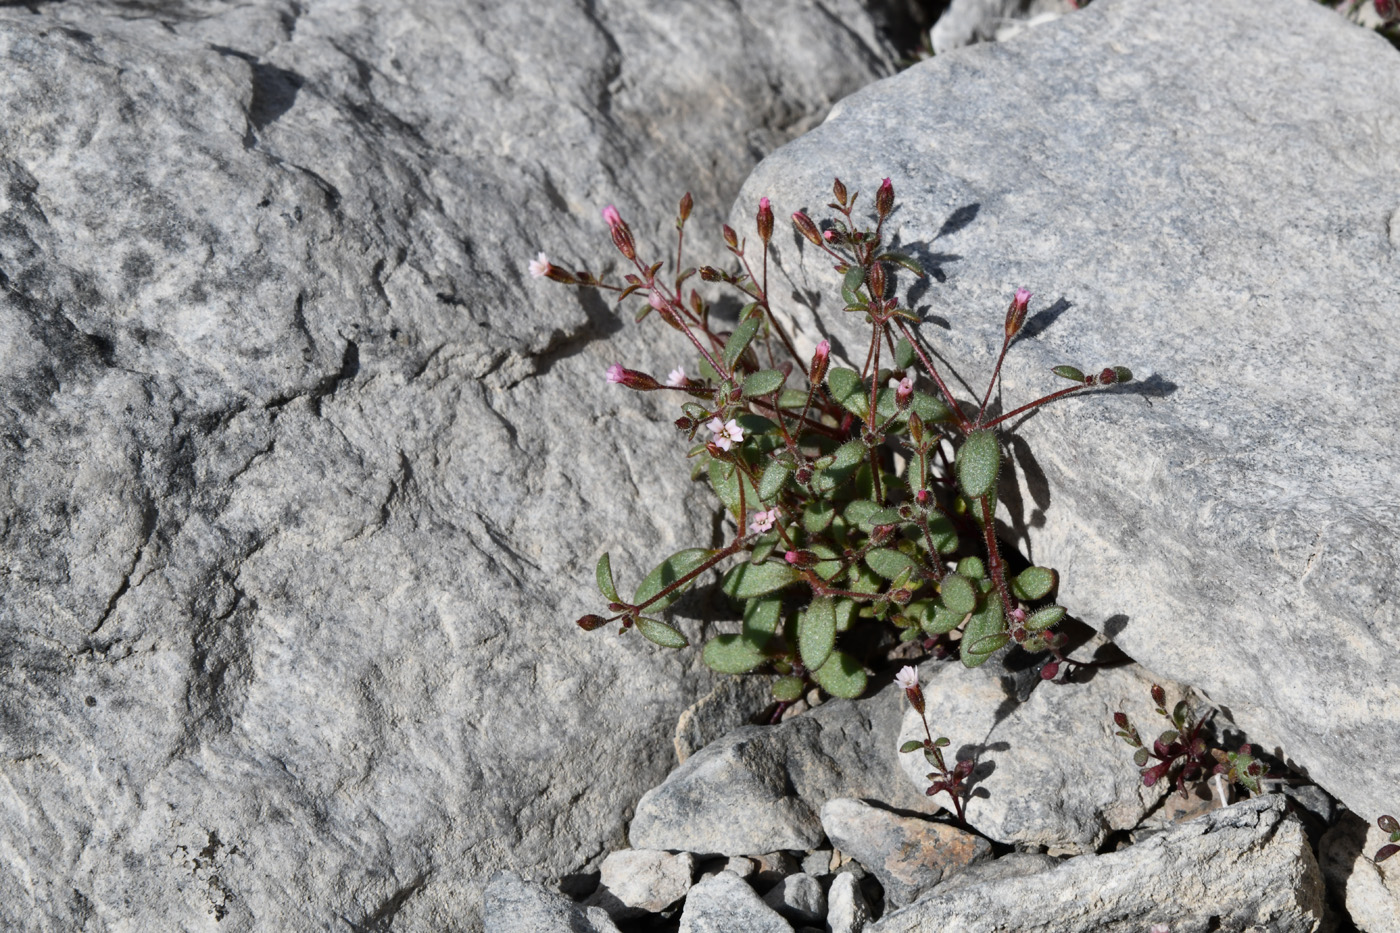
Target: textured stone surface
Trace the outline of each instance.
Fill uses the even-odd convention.
[[[712,690],[685,710],[676,722],[673,742],[678,762],[682,763],[696,751],[738,727],[750,723],[756,715],[772,704],[771,679],[759,676],[745,677],[730,676],[721,678]]]
[[[1064,384],[1046,371],[1057,364],[1130,366],[1140,384],[1048,406],[1019,425],[1001,491],[1003,534],[1063,573],[1059,600],[1156,674],[1200,688],[1263,748],[1281,753],[1360,814],[1379,816],[1400,781],[1400,628],[1394,622],[1400,555],[1393,477],[1400,473],[1400,330],[1400,193],[1400,56],[1384,41],[1309,0],[1278,0],[1262,18],[1252,0],[1097,0],[1090,7],[1008,41],[942,55],[845,100],[824,125],[766,160],[747,181],[736,210],[746,216],[761,193],[782,213],[806,207],[823,216],[833,173],[866,193],[890,175],[901,203],[887,230],[935,272],[912,292],[924,335],[980,395],[993,365],[1010,294],[1019,285],[1036,292],[1027,329],[1009,355],[997,402],[1005,411]],[[833,307],[840,288],[829,264],[785,234],[779,250],[783,293],[819,293],[822,323],[847,359],[864,356],[856,320]],[[822,333],[809,311],[787,302],[808,342]]]
[[[833,844],[874,874],[884,889],[886,904],[892,908],[908,904],[946,878],[979,861],[992,858],[991,844],[985,839],[959,828],[917,817],[906,816],[875,807],[859,800],[839,798],[827,802],[821,812],[822,825]]]
[[[748,855],[779,850],[807,851],[819,847],[824,837],[819,814],[822,806],[833,797],[860,796],[911,809],[932,810],[925,797],[906,782],[890,752],[899,730],[901,701],[893,690],[857,701],[832,700],[803,715],[774,726],[750,726],[741,728],[695,754],[640,800],[628,834],[633,846],[729,855]]]
[[[491,878],[484,891],[484,933],[618,933],[618,929],[606,911],[596,907],[583,907],[535,882],[526,880],[512,872],[502,872]]]
[[[666,653],[633,638],[581,634],[569,621],[598,607],[591,567],[605,548],[626,590],[664,553],[713,539],[711,497],[688,480],[669,412],[602,382],[612,360],[666,372],[681,352],[663,329],[624,327],[604,301],[529,279],[524,267],[539,249],[593,266],[610,253],[598,208],[615,201],[643,236],[667,228],[679,194],[694,190],[696,237],[708,237],[755,157],[819,119],[832,100],[890,67],[856,2],[700,2],[664,9],[643,0],[330,2],[158,3],[0,4],[0,645],[0,778],[0,928],[222,929],[478,929],[485,873],[508,863],[547,879],[589,868],[618,843],[633,802],[671,767],[670,731],[679,712],[714,683],[694,652]]]
[[[861,889],[859,880],[854,873],[842,872],[834,876],[828,895],[828,907],[827,924],[831,933],[861,933],[872,920],[872,911]]]
[[[679,933],[736,933],[741,930],[756,933],[792,933],[792,928],[783,917],[763,902],[748,884],[736,875],[726,871],[697,883],[688,896],[681,917]]]
[[[820,882],[811,874],[801,872],[784,878],[763,896],[764,903],[771,907],[796,926],[820,924],[824,921],[827,910],[827,899]]]
[[[628,849],[612,853],[601,863],[600,888],[587,900],[589,905],[601,907],[618,921],[660,912],[683,898],[691,886],[696,867],[694,856],[689,853],[671,853],[653,850]]]
[[[1277,933],[1312,933],[1322,917],[1322,879],[1300,823],[1286,813],[1283,798],[1273,795],[1243,802],[1116,853],[1075,857],[1050,872],[934,893],[912,905],[887,915],[869,929],[874,933],[913,933],[935,929],[948,933],[978,933],[1005,930],[1036,933],[1142,933],[1157,922],[1167,924],[1174,933],[1261,930]]]
[[[1349,813],[1324,835],[1318,853],[1320,866],[1329,889],[1337,903],[1342,904],[1353,923],[1364,933],[1400,933],[1400,855],[1377,864],[1370,859],[1389,840],[1389,834]]]
[[[1029,22],[1040,23],[1074,9],[1067,0],[953,0],[930,30],[930,42],[934,52],[940,54],[974,43],[1006,38],[1018,31],[1017,27]]]
[[[1153,681],[1137,664],[1100,668],[1084,682],[1038,683],[1024,702],[1017,702],[1008,685],[1009,676],[989,664],[970,670],[957,663],[925,664],[924,691],[933,729],[950,739],[948,762],[970,757],[978,762],[972,776],[973,796],[966,803],[966,820],[980,832],[999,842],[1049,846],[1071,853],[1094,852],[1111,831],[1136,827],[1168,790],[1165,784],[1144,788],[1130,748],[1115,736],[1114,713],[1125,711],[1148,743],[1168,726],[1157,714],[1149,692]],[[930,767],[921,753],[899,755],[904,771],[917,788],[928,788]],[[920,718],[912,709],[907,710],[898,744],[926,736]],[[1181,688],[1167,682],[1169,706],[1182,697]],[[949,806],[946,794],[934,799]],[[1086,657],[1091,653],[1082,649],[1075,654]]]
[[[1059,859],[1046,854],[1026,852],[1013,852],[998,858],[976,863],[941,882],[935,889],[935,893],[942,894],[973,885],[1036,875],[1055,868],[1062,864]]]

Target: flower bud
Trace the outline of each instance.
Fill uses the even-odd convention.
[[[813,473],[810,467],[802,466],[796,472],[795,477],[797,482],[802,485],[806,485],[812,481]]]
[[[679,209],[679,218],[681,223],[684,223],[690,216],[693,206],[693,199],[690,193],[686,192],[680,200]]]
[[[879,300],[884,298],[887,284],[886,275],[882,263],[876,262],[870,268],[867,277],[867,284],[872,299]]]
[[[789,550],[784,555],[786,562],[797,567],[811,567],[817,562],[818,558],[816,554],[809,550]]]
[[[578,626],[586,631],[591,631],[596,629],[605,624],[607,620],[600,616],[595,614],[589,614],[580,618],[575,622]]]
[[[614,363],[608,368],[606,375],[607,381],[612,384],[619,384],[632,389],[642,391],[648,391],[662,388],[661,384],[651,376],[645,373],[624,368],[618,363]]]
[[[891,212],[894,202],[894,196],[892,184],[890,178],[885,177],[876,193],[876,210],[879,217],[883,219]]]
[[[1014,337],[1021,329],[1026,318],[1028,307],[1028,303],[1032,295],[1029,291],[1020,287],[1016,292],[1006,314],[1005,325],[1005,334],[1008,339]]]
[[[1400,19],[1400,3],[1395,0],[1374,0],[1374,9],[1378,16],[1386,23]]]
[[[829,242],[835,242],[837,235],[837,231],[833,229],[829,229],[823,232],[824,239]]]
[[[694,430],[696,426],[695,420],[687,416],[682,416],[674,422],[675,427],[680,431],[687,432]]]
[[[770,241],[773,229],[774,219],[769,200],[766,196],[760,199],[756,221],[757,231],[760,238],[765,244]]]
[[[1051,660],[1044,665],[1040,672],[1040,677],[1044,680],[1053,680],[1057,675],[1059,671],[1059,662],[1055,660]]]
[[[823,381],[829,365],[830,342],[824,339],[817,346],[809,370],[809,380],[814,387]]]
[[[918,414],[915,412],[910,414],[908,422],[908,427],[911,439],[915,445],[922,445],[924,436],[924,425],[922,420]]]
[[[805,213],[799,211],[793,213],[792,220],[795,227],[802,236],[815,245],[822,246],[822,236],[816,225]]]
[[[920,489],[916,494],[915,498],[918,504],[923,507],[927,507],[931,500],[931,492],[927,489]]]
[[[724,241],[731,250],[736,250],[738,247],[738,241],[736,232],[729,225],[725,224],[722,227],[722,233]]]
[[[1099,375],[1098,379],[1101,385],[1111,385],[1118,381],[1118,373],[1112,368],[1105,368]]]
[[[839,178],[834,178],[833,193],[836,201],[844,207],[847,203],[847,189]]]
[[[720,271],[709,265],[700,267],[699,274],[702,280],[708,282],[718,281],[722,275]]]
[[[602,212],[602,216],[609,226],[612,239],[616,248],[629,260],[635,259],[635,244],[629,228],[621,218],[619,213],[614,205],[608,205]]]

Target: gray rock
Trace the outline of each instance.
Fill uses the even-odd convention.
[[[614,259],[598,209],[615,201],[645,238],[667,228],[679,194],[694,191],[697,234],[709,235],[755,158],[823,117],[831,101],[892,67],[856,0],[712,1],[662,9],[644,0],[524,4],[453,0],[224,4],[71,2],[0,8],[0,550],[3,560],[0,774],[11,802],[1,821],[0,928],[304,928],[313,924],[478,929],[486,874],[513,860],[546,878],[587,870],[619,843],[630,807],[672,767],[669,732],[679,712],[714,685],[695,651],[674,653],[570,625],[600,603],[590,584],[595,559],[606,549],[626,591],[666,552],[712,539],[714,502],[679,466],[672,412],[602,382],[612,360],[665,373],[684,353],[663,329],[623,327],[606,302],[528,278],[525,265],[540,249],[593,268]],[[696,635],[695,605],[679,623]]]
[[[968,886],[1036,875],[1055,868],[1061,864],[1061,860],[1046,854],[1027,852],[1013,852],[1001,857],[975,863],[939,883],[933,891],[940,895]]]
[[[929,810],[928,800],[906,782],[889,752],[898,735],[901,702],[894,690],[857,701],[833,700],[804,715],[774,726],[747,726],[739,729],[695,754],[640,800],[628,834],[634,847],[739,855],[785,850],[808,851],[821,845],[824,838],[819,812],[826,800],[842,796],[866,796],[902,807]]]
[[[833,850],[828,848],[814,850],[803,857],[801,864],[801,870],[806,873],[818,877],[824,876],[831,873],[833,869]]]
[[[1071,854],[1095,851],[1110,832],[1135,827],[1168,791],[1165,784],[1144,788],[1130,748],[1115,736],[1114,713],[1125,711],[1148,743],[1168,726],[1156,713],[1150,692],[1154,680],[1135,664],[1097,669],[1086,682],[1038,683],[1024,702],[1016,703],[1005,674],[990,664],[970,670],[958,663],[936,662],[925,665],[924,691],[933,729],[950,739],[948,763],[970,757],[979,762],[972,776],[974,796],[965,802],[966,818],[978,831],[999,842],[1052,847]],[[918,788],[928,788],[930,767],[921,753],[899,755],[904,771]],[[925,738],[924,727],[916,711],[908,709],[899,741]],[[1179,686],[1163,681],[1171,706],[1184,695]],[[952,806],[945,793],[934,801]]]
[[[705,879],[694,886],[686,900],[679,927],[680,933],[739,933],[744,930],[759,933],[792,933],[792,928],[783,917],[763,902],[744,880],[729,872],[722,872],[714,877]]]
[[[748,879],[754,876],[759,870],[758,864],[755,860],[743,857],[729,857],[726,862],[724,869],[732,872],[741,878]]]
[[[885,230],[933,269],[935,277],[911,291],[927,339],[980,394],[1000,344],[1004,309],[1017,285],[1035,291],[1028,327],[1010,353],[995,402],[1003,412],[1064,385],[1046,372],[1053,365],[1128,365],[1138,384],[1052,404],[1019,421],[1000,491],[1002,534],[1062,573],[1059,600],[1156,674],[1198,688],[1229,711],[1250,740],[1293,761],[1357,813],[1383,814],[1400,779],[1400,630],[1392,623],[1400,561],[1393,477],[1400,473],[1400,366],[1400,295],[1400,198],[1376,179],[1400,177],[1400,151],[1375,133],[1400,121],[1400,93],[1337,94],[1338,87],[1400,88],[1400,61],[1387,43],[1314,3],[1288,0],[1262,19],[1251,0],[1100,0],[1017,39],[942,55],[846,99],[823,126],[766,160],[747,181],[734,216],[747,216],[761,194],[781,213],[805,207],[822,216],[833,173],[866,193],[890,175],[901,204]],[[790,237],[775,237],[781,292],[821,294],[822,326],[798,303],[786,304],[808,342],[828,334],[849,359],[864,355],[858,320],[832,305],[840,283],[826,260]]]
[[[1328,888],[1336,902],[1342,905],[1354,925],[1364,933],[1400,933],[1400,855],[1377,864],[1370,857],[1389,840],[1389,835],[1354,814],[1347,813],[1323,836],[1318,853],[1320,866]]]
[[[772,703],[771,690],[771,679],[757,676],[744,677],[730,676],[721,678],[712,690],[685,710],[677,720],[673,741],[678,763],[682,763],[694,753],[712,741],[743,725],[749,724],[755,716]]]
[[[684,852],[676,854],[652,850],[629,849],[611,853],[602,863],[599,889],[587,901],[588,905],[601,907],[615,920],[624,920],[661,912],[684,897],[691,886],[696,867],[694,855]]]
[[[1024,933],[1142,933],[1156,923],[1168,924],[1172,932],[1269,930],[1275,933],[1311,933],[1322,918],[1322,881],[1303,829],[1277,794],[1245,801],[1116,853],[1073,857],[1053,871],[934,893],[910,906],[888,915],[868,930],[874,933],[909,933],[931,929],[952,933],[1010,930]]]
[[[750,882],[761,892],[780,882],[786,877],[799,871],[800,867],[794,856],[788,852],[774,851],[755,856],[751,860],[756,867]]]
[[[985,839],[951,825],[893,813],[854,799],[832,799],[821,810],[822,823],[833,844],[856,859],[876,876],[884,889],[886,905],[896,907],[911,903],[924,892],[972,864],[992,857],[991,844]]]
[[[828,895],[828,907],[827,924],[831,933],[861,933],[873,918],[872,911],[861,890],[859,880],[855,873],[841,872],[834,876]]]
[[[784,878],[763,896],[763,902],[794,924],[822,924],[827,912],[827,899],[820,882],[811,874],[801,872]]]
[[[952,0],[947,9],[930,30],[930,43],[935,54],[942,54],[957,48],[975,43],[1008,38],[1018,31],[1017,27],[1027,23],[1041,23],[1074,9],[1067,0]]]
[[[503,872],[494,876],[486,886],[484,894],[484,933],[618,933],[618,929],[606,912],[596,907],[583,907],[535,882],[526,880],[512,872]]]

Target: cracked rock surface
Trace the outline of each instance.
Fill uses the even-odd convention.
[[[0,712],[0,848],[0,925],[8,929],[478,929],[485,875],[507,864],[550,878],[588,869],[619,841],[632,803],[672,765],[667,735],[679,712],[713,685],[694,652],[667,653],[634,639],[582,635],[568,621],[598,607],[585,582],[604,548],[627,590],[663,555],[712,537],[709,494],[686,480],[669,420],[600,376],[612,360],[663,373],[680,360],[664,336],[623,326],[604,302],[526,277],[535,251],[595,269],[608,241],[598,208],[616,202],[643,239],[662,229],[680,193],[694,191],[698,235],[707,237],[756,158],[821,119],[832,101],[891,69],[890,56],[856,2],[702,2],[663,11],[641,0],[507,4],[491,2],[71,2],[0,6]]]
[[[1265,22],[1251,0],[1097,0],[1091,6],[1002,43],[955,50],[861,91],[817,129],[765,160],[746,183],[741,205],[765,193],[779,215],[804,208],[823,218],[832,175],[867,193],[889,175],[899,203],[885,230],[933,273],[913,288],[906,274],[896,287],[923,319],[922,335],[956,370],[944,373],[963,399],[980,396],[994,364],[1009,298],[1019,285],[1035,292],[1026,328],[1010,351],[993,404],[1006,412],[1067,384],[1048,373],[1056,365],[1131,367],[1138,384],[1051,404],[1018,421],[999,489],[1003,537],[1062,573],[1058,600],[1151,672],[1202,691],[1262,748],[1284,758],[1371,820],[1390,809],[1400,775],[1400,629],[1395,623],[1400,556],[1394,476],[1400,474],[1400,330],[1400,193],[1400,57],[1386,41],[1308,0],[1280,0]],[[781,236],[782,291],[817,293],[834,352],[859,361],[866,343],[859,315],[842,315],[831,298],[840,287],[828,259]],[[811,312],[789,303],[811,342],[823,332]]]

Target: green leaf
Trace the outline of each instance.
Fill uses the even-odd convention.
[[[942,515],[937,515],[930,518],[928,524],[930,537],[939,554],[947,554],[956,551],[958,544],[958,538],[957,533],[950,519]]]
[[[709,463],[709,474],[711,483],[717,496],[731,513],[736,513],[740,504],[739,492],[742,484],[745,501],[749,506],[756,506],[760,501],[757,491],[746,475],[736,469],[732,463],[712,458]],[[738,516],[743,524],[744,516]]]
[[[695,548],[683,550],[672,555],[656,566],[644,579],[638,587],[634,596],[634,604],[641,606],[667,586],[696,570],[714,555],[713,551]],[[694,581],[678,588],[656,602],[646,606],[647,611],[658,612],[673,604]]]
[[[1065,365],[1053,367],[1052,372],[1056,375],[1069,380],[1082,383],[1085,378],[1084,373],[1076,367]]]
[[[979,430],[971,433],[957,451],[955,465],[960,485],[967,496],[974,498],[984,495],[994,488],[1000,464],[1000,448],[995,432],[988,430]]]
[[[833,651],[823,666],[812,674],[814,681],[833,696],[851,699],[857,698],[864,693],[867,683],[867,678],[865,672],[856,660],[842,651]]]
[[[912,557],[894,548],[875,548],[865,554],[865,563],[876,573],[888,580],[893,580],[903,572],[918,566],[917,561]]]
[[[925,618],[923,624],[924,631],[931,636],[945,634],[954,630],[966,618],[966,613],[956,613],[943,606],[935,606]]]
[[[659,620],[640,616],[637,621],[636,626],[639,632],[647,639],[663,647],[678,649],[688,646],[688,641],[679,631],[672,626]]]
[[[1149,757],[1149,751],[1144,747],[1139,747],[1134,753],[1134,762],[1139,767],[1145,767]]]
[[[840,469],[853,466],[863,461],[867,454],[867,448],[861,440],[853,439],[840,446],[834,453],[834,460],[828,469]]]
[[[957,573],[965,577],[972,579],[980,579],[987,576],[984,563],[981,559],[975,556],[969,556],[960,560],[957,565]]]
[[[868,408],[868,392],[867,387],[855,371],[840,367],[832,367],[827,373],[827,386],[833,399],[853,414],[864,417]]]
[[[916,260],[909,256],[901,253],[889,251],[880,255],[877,259],[881,261],[886,261],[894,263],[906,269],[921,278],[926,274],[922,267]]]
[[[744,563],[736,566],[725,575],[720,588],[733,599],[749,599],[775,592],[800,579],[799,571],[790,564],[773,562],[757,565]]]
[[[768,466],[761,475],[758,490],[759,499],[766,502],[776,497],[789,477],[793,472],[791,465],[781,461],[774,460],[770,462]]]
[[[760,649],[747,639],[736,633],[712,637],[706,644],[702,653],[702,658],[707,666],[720,673],[735,674],[745,673],[761,665],[766,660]]]
[[[834,505],[828,500],[817,500],[810,503],[804,510],[802,517],[802,526],[809,534],[817,534],[823,531],[830,525],[836,514]]]
[[[615,603],[621,602],[615,587],[610,567],[610,556],[606,551],[599,559],[596,566],[595,573],[598,587],[604,597]]]
[[[865,283],[865,270],[859,266],[851,266],[845,274],[841,285],[843,301],[848,305],[860,304],[861,300],[858,294],[858,289]]]
[[[732,371],[737,361],[757,333],[763,319],[761,315],[754,315],[740,322],[725,344],[722,354],[722,358],[726,367]]]
[[[972,667],[980,665],[993,653],[1006,644],[1009,640],[1000,602],[994,599],[988,599],[981,610],[973,614],[964,631],[962,642],[962,659],[965,666]]]
[[[702,355],[698,361],[698,369],[702,380],[708,381],[714,383],[718,383],[722,381],[721,375],[712,367],[707,359]]]
[[[977,592],[972,582],[966,577],[956,573],[947,575],[942,581],[940,594],[944,605],[949,611],[956,614],[960,617],[975,610],[977,602]]]
[[[841,599],[836,601],[835,606],[836,628],[838,633],[848,631],[856,618],[858,611],[858,604],[853,599]]]
[[[1033,633],[1040,632],[1060,622],[1066,614],[1066,609],[1058,606],[1049,606],[1040,609],[1030,615],[1023,624],[1026,630]]]
[[[847,522],[867,531],[871,530],[878,525],[893,524],[899,523],[901,519],[897,510],[881,508],[878,504],[870,500],[860,499],[850,502],[843,514]]]
[[[951,412],[946,403],[936,396],[915,390],[909,409],[917,414],[927,424],[951,420]]]
[[[1118,366],[1112,367],[1116,377],[1116,382],[1120,384],[1128,382],[1133,379],[1133,375],[1131,371],[1128,367]]]
[[[779,679],[772,684],[771,690],[773,698],[781,702],[794,702],[802,696],[803,692],[804,682],[802,678],[794,676],[788,676]]]
[[[923,747],[923,743],[918,740],[909,740],[902,744],[899,750],[902,753],[907,753],[919,750]]]
[[[777,531],[773,531],[760,537],[752,544],[749,555],[749,562],[753,564],[762,564],[769,558],[780,542],[780,536]]]
[[[895,349],[895,358],[896,364],[899,369],[906,370],[910,369],[913,365],[916,358],[914,349],[910,341],[905,337],[901,337],[897,343]]]
[[[800,656],[809,670],[815,670],[825,663],[833,650],[836,632],[836,625],[834,608],[831,598],[817,598],[798,618],[797,642]]]
[[[781,408],[799,411],[806,405],[808,394],[806,391],[797,389],[784,389],[779,396],[778,404]]]
[[[745,638],[757,646],[764,646],[777,630],[781,617],[782,599],[753,599],[746,603],[743,615],[743,633]]]
[[[1057,582],[1057,575],[1054,569],[1036,566],[1032,566],[1023,571],[1014,578],[1011,584],[1012,593],[1020,599],[1030,601],[1041,599],[1050,593],[1054,588]]]
[[[777,370],[761,370],[751,374],[745,378],[742,389],[742,395],[747,398],[759,397],[769,395],[781,388],[786,378],[785,374]]]

